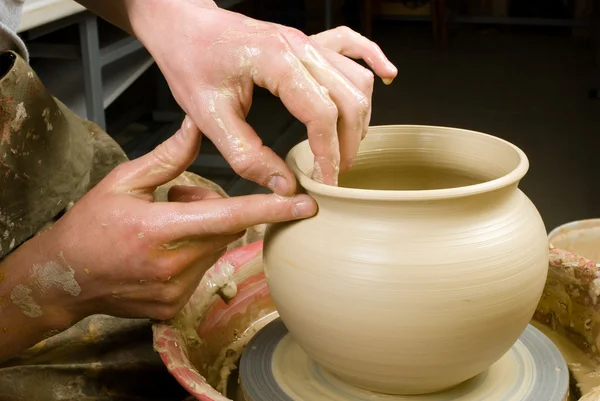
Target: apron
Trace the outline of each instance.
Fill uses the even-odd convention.
[[[117,165],[127,160],[125,153],[113,139],[93,123],[82,119],[49,93],[27,62],[17,54],[9,51],[0,54],[0,260],[28,239],[46,229]],[[73,400],[84,401],[183,400],[187,394],[170,375],[153,349],[151,323],[148,319],[124,319],[107,316],[91,316],[63,332],[49,338],[0,366],[0,401],[40,401]],[[209,188],[226,197],[224,191],[214,183],[187,172],[171,182],[157,189],[155,196],[156,201],[167,201],[167,190],[174,185],[195,185]],[[260,238],[264,227],[250,229],[244,238],[229,247],[232,248]]]

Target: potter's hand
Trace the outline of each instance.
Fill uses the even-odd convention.
[[[77,317],[100,313],[124,317],[170,318],[183,307],[197,286],[204,273],[224,252],[228,244],[242,236],[245,229],[259,223],[284,221],[309,216],[316,212],[314,201],[306,195],[284,198],[278,195],[255,195],[224,199],[214,192],[196,187],[174,187],[169,194],[169,202],[154,202],[153,194],[157,186],[164,184],[180,175],[194,161],[199,149],[201,134],[187,117],[180,130],[173,136],[150,153],[138,159],[122,164],[86,195],[46,233],[46,240],[58,243],[53,262],[75,271],[75,279],[82,291],[75,297],[67,297],[74,304],[67,306],[77,312]]]
[[[255,131],[246,123],[245,118],[250,109],[254,84],[264,87],[277,96],[295,117],[307,126],[310,145],[316,158],[314,178],[328,184],[336,185],[338,172],[346,170],[352,163],[370,122],[373,74],[349,58],[364,59],[387,84],[396,76],[397,70],[388,60],[377,45],[347,28],[338,28],[310,37],[292,28],[255,20],[236,13],[216,8],[213,3],[205,0],[187,0],[175,2],[151,2],[143,10],[132,14],[132,29],[151,53],[164,74],[177,101],[203,132],[216,146],[237,173],[282,195],[294,193],[296,183],[293,175],[284,162],[270,149],[264,146]]]

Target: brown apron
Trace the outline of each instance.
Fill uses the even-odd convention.
[[[49,93],[26,61],[14,52],[3,52],[0,58],[0,260],[30,238],[48,227],[118,164],[127,160],[126,155],[114,140],[93,123],[83,120]],[[152,347],[152,333],[149,321],[144,319],[123,319],[106,316],[91,316],[67,330],[44,341],[0,366],[0,400],[46,401],[65,400],[181,400],[187,395],[167,371]],[[222,189],[215,184],[188,172],[156,191],[155,198],[159,201],[165,201],[168,188],[175,184],[194,185],[208,187],[226,196]],[[256,237],[256,230],[249,230],[248,235]],[[247,237],[238,244],[247,242]]]

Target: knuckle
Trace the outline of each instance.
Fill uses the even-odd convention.
[[[375,79],[374,74],[372,71],[365,68],[363,68],[363,77],[361,81],[361,84],[363,91],[368,91],[369,93],[371,92],[373,87],[374,87],[374,83]]]
[[[370,108],[370,101],[368,97],[363,95],[358,98],[357,107],[359,115],[362,118],[366,117]]]
[[[339,112],[338,108],[334,102],[329,100],[319,114],[323,117],[321,118],[326,121],[329,125],[334,124],[336,124],[339,116]]]
[[[156,308],[150,315],[150,318],[163,321],[168,320],[175,318],[178,313],[180,309],[176,307],[172,306],[161,306]]]
[[[172,277],[174,277],[178,272],[173,263],[172,263],[170,258],[166,258],[165,260],[158,263],[160,265],[155,269],[156,273],[154,274],[156,281],[166,282],[170,281]]]
[[[159,145],[156,148],[152,153],[153,156],[157,163],[164,168],[170,168],[174,167],[175,163],[175,158],[174,158],[172,150],[168,144],[168,142],[164,142]]]
[[[174,307],[179,305],[182,295],[182,290],[177,285],[173,284],[166,284],[161,290],[157,297],[162,304],[167,306]]]
[[[353,35],[357,33],[352,29],[345,25],[342,25],[337,28],[337,29],[339,32],[345,35]]]
[[[290,46],[288,41],[285,35],[277,29],[273,28],[272,37],[274,40],[273,42],[274,50],[279,51],[288,51],[290,50]]]
[[[285,30],[285,36],[288,36],[299,40],[308,42],[309,40],[307,36],[301,31],[298,29],[291,27],[286,27]]]
[[[259,163],[256,163],[257,157],[256,152],[240,152],[230,157],[230,164],[234,171],[241,176],[245,178],[252,178],[256,171],[257,167],[259,167]]]
[[[243,211],[241,205],[231,205],[227,210],[227,230],[225,230],[224,234],[229,234],[239,229],[243,222],[242,215]],[[214,250],[218,248],[218,247],[222,245],[222,237],[216,237],[211,244]]]
[[[101,180],[100,185],[108,181],[115,182],[113,181],[118,181],[123,178],[126,177],[127,171],[129,169],[130,165],[131,162],[125,162],[118,165],[114,168],[112,170],[107,176],[108,180]]]

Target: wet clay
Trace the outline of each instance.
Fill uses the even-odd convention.
[[[550,248],[549,253],[549,270],[546,285],[535,315],[536,320],[542,323],[551,330],[549,334],[562,351],[570,365],[570,368],[585,401],[600,399],[598,388],[600,384],[600,266],[598,255],[600,248],[600,219],[591,219],[568,223],[553,230],[549,235]]]
[[[593,391],[595,388],[600,386],[600,370],[597,363],[574,344],[564,336],[544,325],[532,320],[532,324],[543,333],[557,346],[564,358],[581,394],[587,394]],[[571,399],[576,400],[575,395]]]
[[[287,162],[296,175],[300,186],[317,201],[320,210],[315,217],[301,221],[270,226],[265,235],[264,262],[270,293],[281,317],[290,332],[309,357],[348,383],[380,393],[416,395],[446,390],[482,372],[508,351],[528,324],[542,294],[548,267],[548,247],[545,227],[535,207],[517,186],[529,167],[523,151],[500,139],[476,132],[440,127],[405,126],[372,127],[361,145],[354,165],[341,179],[341,188],[324,185],[311,179],[314,157],[307,142],[296,145],[288,155]]]
[[[349,172],[339,175],[339,186],[349,188],[378,190],[425,190],[453,188],[483,183],[487,179],[472,173],[449,168],[437,167],[426,165],[403,165],[401,160],[402,152],[385,152],[386,159],[395,159],[385,164],[379,162],[376,168],[368,163],[362,163],[360,159]],[[378,158],[384,155],[378,152]]]

